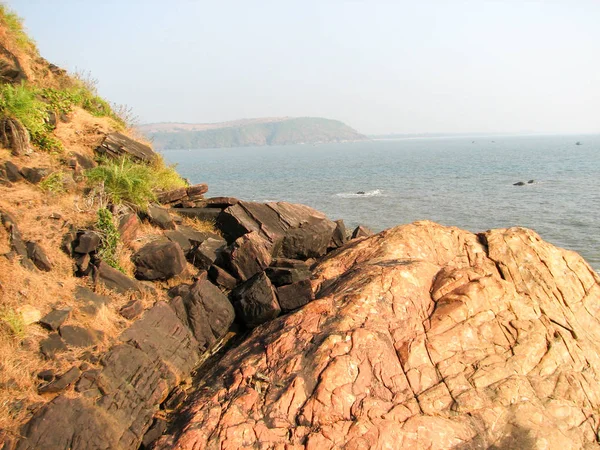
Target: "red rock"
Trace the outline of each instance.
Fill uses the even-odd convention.
[[[318,299],[295,312],[258,327],[247,340],[227,353],[205,376],[178,417],[184,418],[172,435],[160,437],[154,448],[194,449],[199,448],[353,449],[386,448],[444,449],[451,448],[595,448],[600,418],[600,278],[578,254],[551,246],[530,230],[519,228],[489,231],[480,235],[427,222],[398,227],[349,244],[315,268],[313,284]]]

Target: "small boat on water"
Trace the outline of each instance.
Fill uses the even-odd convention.
[[[581,145],[583,144],[579,141],[577,141],[575,145]]]

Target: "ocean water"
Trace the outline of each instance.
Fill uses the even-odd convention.
[[[349,228],[361,223],[376,231],[419,220],[427,219],[477,232],[493,228],[520,226],[534,229],[546,240],[558,246],[579,252],[596,270],[600,272],[600,135],[540,136],[539,135],[412,139],[333,144],[164,151],[165,160],[178,165],[178,170],[193,183],[209,183],[208,196],[230,196],[253,201],[286,201],[306,204],[326,213],[332,219],[343,219]],[[535,181],[524,186],[512,186],[516,181]]]

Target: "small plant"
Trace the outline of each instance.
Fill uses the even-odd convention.
[[[115,225],[112,213],[107,208],[102,208],[97,211],[98,217],[96,224],[96,230],[101,234],[101,242],[97,252],[97,256],[112,267],[124,272],[123,271],[118,262],[117,253],[117,247],[120,239],[120,235],[116,226]]]
[[[21,339],[25,336],[26,332],[26,327],[25,323],[21,314],[11,309],[4,309],[0,311],[0,321],[4,322],[8,327],[11,333],[16,337]]]
[[[45,192],[52,193],[56,194],[65,192],[64,182],[63,184],[64,173],[62,171],[58,171],[52,173],[49,175],[39,183],[39,187]]]
[[[128,158],[124,157],[118,159],[102,159],[97,167],[87,170],[86,174],[89,184],[96,187],[102,185],[108,200],[115,204],[123,203],[136,206],[142,209],[146,209],[149,202],[156,199],[155,191],[185,186],[185,182],[172,167],[165,166],[161,159],[149,165],[141,162],[135,162]]]

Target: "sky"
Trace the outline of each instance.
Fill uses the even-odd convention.
[[[25,20],[25,27],[46,59],[68,70],[82,72],[97,80],[99,93],[112,102],[130,106],[140,123],[163,122],[207,123],[257,117],[308,116],[338,119],[367,134],[497,132],[600,133],[600,0],[529,1],[391,0],[352,1],[330,0],[255,0],[251,1],[205,0],[11,0],[5,2]]]

